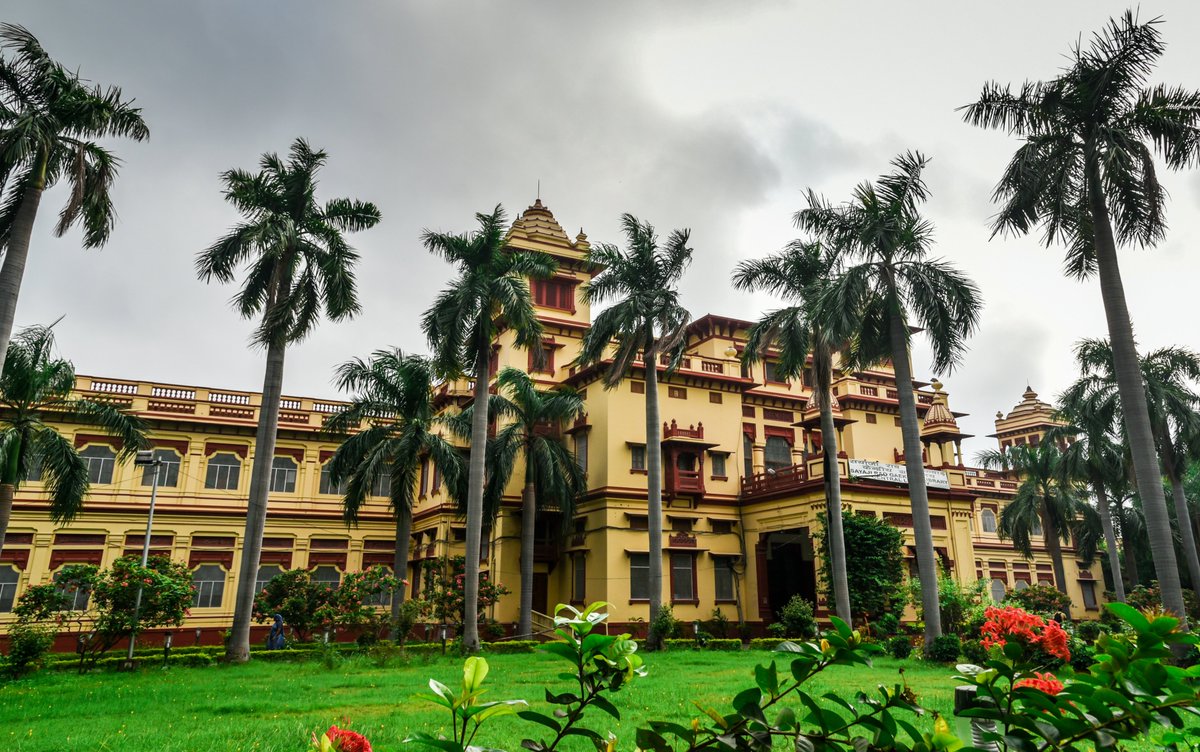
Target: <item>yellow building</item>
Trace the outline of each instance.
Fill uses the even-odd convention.
[[[819,426],[808,377],[791,383],[775,378],[771,358],[747,370],[739,361],[750,322],[709,315],[692,322],[681,369],[659,378],[664,478],[664,597],[681,620],[709,619],[716,607],[761,629],[794,593],[808,597],[824,614],[813,541],[825,508]],[[578,288],[590,278],[585,234],[570,239],[548,209],[537,201],[511,227],[509,245],[551,253],[561,264],[555,279],[533,283],[533,295],[545,332],[546,364],[535,371],[528,352],[513,347],[514,332],[502,331],[493,346],[491,373],[507,365],[525,369],[544,385],[568,384],[583,392],[587,413],[566,432],[588,476],[588,490],[566,528],[551,514],[537,523],[533,609],[544,615],[557,603],[608,602],[613,624],[637,627],[649,617],[643,364],[613,390],[604,388],[598,369],[571,366],[591,317]],[[147,420],[156,451],[164,461],[151,548],[189,565],[196,572],[197,600],[184,630],[207,642],[217,641],[231,620],[260,394],[81,375],[76,386],[80,395],[120,402]],[[392,562],[396,535],[381,487],[356,528],[343,525],[339,497],[323,469],[338,442],[321,431],[324,418],[342,405],[333,400],[286,396],[282,403],[259,581],[287,568],[304,567],[333,582],[349,571]],[[55,526],[47,515],[40,482],[27,482],[19,491],[0,563],[0,631],[11,618],[11,603],[25,587],[49,581],[65,563],[107,564],[127,553],[140,552],[152,477],[140,468],[115,462],[114,440],[84,426],[62,425],[91,465],[93,486],[83,514],[71,526]],[[1054,581],[1049,557],[1040,549],[1027,561],[996,535],[998,513],[1017,486],[1010,477],[966,466],[956,417],[942,383],[914,383],[921,418],[935,547],[946,568],[963,584],[984,578],[997,599],[1010,589]],[[915,568],[894,374],[882,369],[835,374],[843,503],[848,512],[881,516],[904,531]],[[462,551],[465,532],[438,477],[422,472],[409,552],[413,593],[419,595],[420,569],[431,559]],[[515,591],[519,583],[520,495],[518,468],[484,550],[482,568]],[[1027,388],[1020,405],[997,416],[995,437],[1002,446],[1037,441],[1054,422],[1052,409]],[[1099,564],[1079,564],[1067,546],[1067,585],[1076,619],[1097,611],[1103,587]],[[470,400],[470,383],[443,383],[436,395],[447,410]],[[516,592],[497,603],[491,616],[507,626],[517,621]]]

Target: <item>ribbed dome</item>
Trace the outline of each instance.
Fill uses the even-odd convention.
[[[1022,396],[1022,402],[1017,405],[1007,414],[1006,419],[1011,419],[1025,415],[1049,412],[1053,412],[1052,406],[1038,399],[1038,393],[1033,390],[1030,386],[1028,386]]]
[[[935,432],[944,434],[958,432],[958,426],[955,418],[948,407],[946,394],[942,390],[944,385],[936,379],[931,384],[935,392],[932,403],[926,413],[922,426],[922,435]]]

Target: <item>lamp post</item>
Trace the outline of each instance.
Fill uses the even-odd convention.
[[[160,468],[164,462],[155,455],[154,450],[139,450],[135,459],[135,466],[142,466],[154,468],[149,508],[141,560],[141,565],[143,569],[147,566],[149,553],[157,488],[159,480]],[[132,629],[129,639],[127,659],[127,666],[132,667],[141,601],[143,594],[143,587],[140,583],[135,598]]]

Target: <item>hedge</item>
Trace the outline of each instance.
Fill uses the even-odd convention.
[[[538,651],[542,643],[538,641],[528,640],[511,640],[513,641],[495,642],[485,642],[482,646],[483,651],[488,653],[503,654],[534,653]]]
[[[706,640],[702,645],[693,639],[670,639],[664,640],[664,647],[669,650],[685,649],[723,651],[737,651],[742,649],[742,641],[737,639],[713,639]]]

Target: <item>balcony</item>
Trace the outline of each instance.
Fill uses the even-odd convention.
[[[704,428],[702,422],[695,425],[691,425],[685,428],[678,425],[675,419],[672,419],[669,424],[664,422],[663,427],[663,441],[674,438],[687,438],[704,440]]]
[[[796,490],[810,479],[803,464],[799,464],[758,473],[742,480],[742,499],[748,499],[774,493]]]

